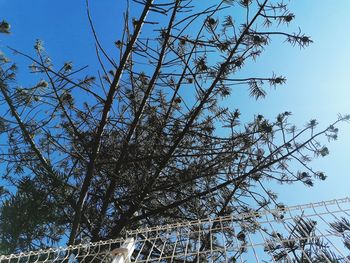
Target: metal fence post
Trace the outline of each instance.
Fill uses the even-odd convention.
[[[121,247],[119,248],[114,249],[111,253],[114,257],[112,263],[130,263],[131,256],[135,248],[135,242],[134,238],[127,238]]]

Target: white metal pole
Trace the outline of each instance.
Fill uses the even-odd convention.
[[[114,249],[111,253],[114,257],[112,263],[130,263],[131,256],[135,248],[135,242],[134,238],[127,238],[121,247],[119,248]]]

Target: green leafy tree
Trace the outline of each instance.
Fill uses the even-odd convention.
[[[0,248],[4,253],[53,245],[66,236],[70,245],[86,239],[93,241],[118,237],[123,229],[158,225],[172,222],[258,210],[276,202],[277,196],[269,187],[269,181],[284,184],[299,182],[311,187],[315,179],[325,180],[326,175],[309,167],[309,162],[315,157],[328,155],[328,149],[317,140],[321,136],[336,140],[338,130],[335,125],[340,121],[348,120],[350,116],[342,116],[326,129],[317,129],[317,122],[312,120],[300,129],[288,122],[289,112],[283,112],[271,121],[258,114],[251,122],[241,122],[239,109],[223,108],[221,101],[230,96],[231,90],[239,84],[247,87],[254,99],[265,98],[267,86],[275,87],[284,83],[286,79],[282,76],[261,77],[254,73],[248,78],[239,76],[245,64],[256,59],[275,37],[282,37],[293,46],[305,47],[313,41],[302,33],[289,33],[285,26],[293,21],[295,16],[288,9],[288,5],[274,1],[222,0],[212,1],[210,6],[201,6],[189,0],[140,1],[128,2],[123,14],[124,26],[114,44],[118,53],[108,54],[99,41],[88,5],[88,17],[95,40],[100,71],[88,73],[86,67],[76,67],[70,62],[56,66],[45,50],[41,41],[36,41],[34,56],[15,50],[15,54],[25,56],[30,62],[30,71],[36,74],[38,82],[29,87],[20,87],[16,80],[16,66],[3,55],[0,59],[0,105],[6,112],[0,119],[1,135],[7,142],[0,155],[4,168],[3,178],[11,188],[2,189],[0,215]],[[138,17],[132,19],[134,6],[143,7]],[[7,33],[10,25],[2,22],[1,31]],[[232,17],[232,12],[243,16]]]

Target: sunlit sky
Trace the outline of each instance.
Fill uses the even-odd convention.
[[[287,83],[283,86],[268,90],[268,96],[263,100],[256,101],[247,96],[247,91],[241,91],[233,92],[232,97],[227,103],[241,109],[242,115],[248,119],[258,113],[273,118],[280,112],[289,111],[293,113],[291,121],[301,127],[309,120],[315,118],[320,124],[320,128],[325,128],[337,118],[338,113],[350,113],[349,99],[350,95],[349,85],[350,69],[350,0],[300,0],[290,2],[290,9],[296,16],[295,21],[289,26],[292,31],[298,31],[299,26],[306,34],[311,36],[314,43],[305,49],[293,48],[282,39],[276,38],[255,64],[249,64],[245,70],[250,71],[256,76],[270,76],[274,73],[287,76]],[[60,63],[70,60],[81,66],[88,64],[95,55],[85,10],[85,0],[64,0],[58,1],[36,0],[31,1],[15,0],[0,0],[0,19],[4,19],[10,22],[12,27],[12,35],[0,35],[0,49],[6,52],[7,45],[23,51],[31,53],[33,45],[36,39],[43,39],[48,52],[52,57],[54,62]],[[339,140],[328,145],[331,153],[328,157],[315,160],[312,165],[317,170],[324,170],[328,178],[325,182],[317,181],[313,188],[307,188],[303,185],[276,186],[273,190],[280,194],[280,200],[290,205],[344,197],[349,196],[350,146],[350,124],[343,123],[340,127]],[[121,24],[121,17],[115,17],[116,0],[99,0],[92,4],[92,12],[95,17],[96,28],[103,37],[103,41],[115,41],[114,34]],[[19,74],[25,73],[27,68],[23,68]],[[104,26],[114,24],[116,28]],[[193,0],[199,2],[205,0]]]

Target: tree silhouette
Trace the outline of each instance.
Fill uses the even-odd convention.
[[[339,252],[331,246],[330,241],[324,237],[320,237],[316,230],[317,221],[302,218],[302,216],[296,219],[295,224],[289,224],[289,233],[285,235],[280,233],[271,233],[272,238],[268,242],[265,247],[265,251],[270,254],[271,254],[275,262],[328,262],[335,263],[348,262],[350,256],[339,255]],[[333,232],[336,236],[341,236],[342,242],[346,249],[350,250],[349,238],[350,224],[346,218],[343,217],[330,224],[331,228],[327,231]]]
[[[1,188],[2,203],[0,221],[1,250],[7,252],[44,247],[58,243],[65,235],[70,245],[86,239],[93,241],[117,237],[125,229],[169,223],[174,221],[210,217],[257,210],[276,202],[277,196],[268,187],[269,182],[289,183],[300,182],[312,187],[314,178],[324,180],[327,176],[310,168],[309,163],[315,157],[328,155],[328,149],[317,140],[323,135],[331,140],[337,137],[336,123],[350,118],[342,115],[327,128],[318,130],[316,121],[312,120],[300,129],[288,122],[289,112],[283,112],[271,121],[258,114],[251,122],[241,122],[239,109],[224,108],[221,103],[237,85],[246,86],[254,99],[266,97],[266,86],[276,87],[287,80],[281,76],[259,77],[256,72],[249,77],[240,78],[240,73],[245,64],[258,58],[273,37],[282,37],[293,46],[305,47],[313,41],[301,32],[289,33],[284,25],[292,22],[295,16],[283,2],[273,1],[231,0],[211,1],[209,6],[189,0],[136,0],[127,4],[123,14],[124,26],[114,44],[118,54],[108,54],[99,39],[87,1],[88,20],[95,40],[99,71],[87,73],[86,67],[76,67],[70,62],[55,66],[39,40],[35,44],[35,56],[12,49],[16,55],[25,56],[30,62],[30,71],[38,76],[38,84],[24,88],[16,83],[16,65],[1,54],[0,83],[1,105],[7,111],[0,119],[0,130],[7,143],[2,149],[1,160],[6,168],[2,178],[12,186],[8,189]],[[6,21],[0,24],[1,32],[8,32],[10,27]],[[135,6],[143,8],[138,17],[131,11]]]

